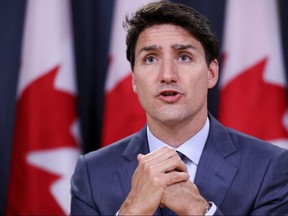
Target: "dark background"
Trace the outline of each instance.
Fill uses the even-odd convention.
[[[114,0],[71,0],[72,21],[74,32],[76,71],[78,90],[78,108],[81,125],[82,141],[83,139],[82,148],[83,152],[87,152],[99,148],[100,144],[102,123],[105,79],[108,63],[108,57],[109,41],[113,16],[113,12]],[[13,133],[16,101],[16,91],[20,62],[21,47],[26,1],[24,0],[0,0],[0,214],[3,214],[6,196],[7,181],[9,173],[10,156],[13,137]],[[191,6],[198,10],[210,19],[218,36],[221,45],[224,20],[225,0],[174,0]],[[288,0],[277,0],[281,25],[283,45],[283,51],[285,59],[286,69],[286,77],[288,77],[288,13],[284,13],[288,8]],[[208,101],[209,109],[217,118],[218,106],[218,85],[209,94]]]

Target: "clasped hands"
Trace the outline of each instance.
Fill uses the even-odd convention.
[[[132,177],[132,185],[131,190],[119,211],[119,215],[153,215],[158,207],[167,207],[172,210],[178,215],[204,215],[204,207],[208,205],[207,201],[201,196],[195,184],[190,181],[186,166],[176,152],[176,151],[167,147],[163,147],[146,155],[139,154],[137,157],[138,161],[138,165]]]

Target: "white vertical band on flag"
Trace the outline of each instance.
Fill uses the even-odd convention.
[[[44,1],[34,0],[27,1],[26,25],[24,29],[24,36],[22,50],[21,68],[18,86],[18,97],[27,85],[50,70],[57,65],[61,65],[60,70],[57,76],[55,85],[58,88],[75,94],[75,80],[71,73],[74,75],[72,40],[69,4],[68,0],[48,0]]]
[[[221,83],[221,87],[223,87],[248,68],[265,57],[269,59],[264,75],[265,81],[283,86],[285,86],[285,77],[283,56],[281,53],[281,43],[280,28],[279,26],[276,1],[266,0],[254,0],[252,1],[234,0],[232,1],[227,1],[227,4],[224,35],[224,42],[223,49],[225,54],[226,54],[222,70]]]

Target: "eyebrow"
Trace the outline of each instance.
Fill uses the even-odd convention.
[[[187,45],[183,44],[173,44],[171,47],[174,49],[178,50],[182,50],[189,49],[198,50],[196,47],[190,44],[185,44]]]
[[[162,48],[160,47],[155,46],[157,45],[152,45],[150,46],[146,46],[141,48],[137,53],[137,55],[140,55],[141,52],[146,51],[158,50]]]
[[[188,49],[199,50],[196,47],[190,44],[175,44],[171,45],[171,49],[172,48],[176,50],[184,50]],[[157,47],[156,45],[152,45],[150,46],[146,46],[140,49],[137,54],[139,55],[141,52],[146,51],[160,50],[163,48],[161,47]]]

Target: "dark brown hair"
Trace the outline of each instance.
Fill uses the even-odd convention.
[[[137,11],[132,17],[126,16],[126,19],[123,25],[127,30],[126,45],[127,45],[126,56],[131,66],[132,70],[134,69],[135,57],[135,48],[139,34],[145,29],[154,25],[165,24],[173,24],[181,27],[185,29],[193,36],[200,41],[204,49],[205,53],[206,62],[208,67],[213,59],[218,59],[219,53],[218,41],[212,29],[210,21],[204,16],[194,9],[183,4],[173,3],[169,1],[161,1],[159,2],[155,2],[149,3],[145,5]]]

